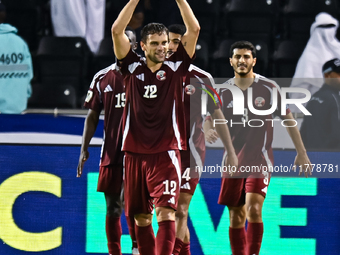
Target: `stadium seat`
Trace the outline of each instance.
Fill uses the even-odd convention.
[[[278,8],[276,0],[231,0],[226,9],[225,10],[223,21],[226,25],[227,33],[227,38],[238,38],[243,39],[244,36],[249,36],[258,40],[264,41],[270,48],[272,39],[275,33],[275,25],[277,21],[277,12]]]
[[[304,42],[307,42],[310,36],[310,28],[315,19],[316,15],[321,12],[327,12],[337,18],[338,12],[338,4],[336,0],[289,0],[284,7],[283,12],[283,21],[284,27],[283,38],[287,39],[296,40],[300,40]]]
[[[36,0],[4,0],[0,1],[6,6],[7,17],[5,22],[10,24],[14,26],[18,29],[18,35],[22,37],[27,43],[31,51],[36,51],[38,44],[38,38],[39,16],[39,11],[38,4]]]
[[[89,85],[88,76],[90,58],[91,54],[85,39],[78,37],[43,37],[40,42],[39,45],[36,58],[37,66],[38,81],[45,84],[52,83],[64,83],[71,84],[76,90],[77,95],[80,97],[86,94]]]
[[[200,39],[205,40],[210,46],[214,42],[214,38],[217,32],[219,26],[220,8],[220,0],[187,0],[193,10],[195,15],[199,21],[201,29],[200,34]]]
[[[283,78],[292,78],[295,72],[296,66],[299,59],[304,49],[305,45],[303,42],[299,41],[286,40],[281,42],[280,42],[278,46],[273,55],[273,75],[274,77]]]
[[[59,108],[77,108],[77,97],[75,88],[69,84],[46,84],[40,83],[42,84],[32,84],[32,95],[28,101],[28,108],[44,108],[48,109]]]
[[[230,48],[232,44],[239,40],[231,39],[226,39],[221,42],[219,46],[217,51],[214,53],[213,57],[214,61],[213,70],[214,77],[220,77],[229,78],[234,77],[234,71],[230,64],[229,60],[230,54]],[[268,62],[269,56],[268,51],[268,47],[266,43],[262,41],[250,40],[256,48],[257,54],[257,61],[254,67],[254,72],[266,76],[267,74]]]
[[[115,62],[115,56],[113,50],[113,45],[112,38],[110,37],[106,37],[108,38],[105,38],[101,41],[100,46],[98,52],[94,55],[93,62],[94,73],[95,73],[102,69],[107,67]]]
[[[207,42],[201,39],[200,38],[197,42],[196,49],[196,57],[193,63],[194,64],[200,68],[206,71],[210,71],[209,68],[209,51]]]

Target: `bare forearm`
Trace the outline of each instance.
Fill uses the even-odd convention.
[[[294,145],[297,152],[298,153],[306,153],[306,149],[305,148],[299,131],[297,127],[287,127],[288,134],[289,134],[292,140]],[[286,123],[287,125],[287,122]]]
[[[207,133],[209,130],[214,128],[213,125],[212,120],[210,119],[206,119],[204,122],[203,127],[204,133]]]
[[[113,24],[111,29],[112,35],[119,34],[124,34],[125,29],[126,27],[130,21],[136,7],[139,1],[140,0],[130,0],[125,6],[122,10]]]
[[[291,138],[297,152],[298,153],[306,153],[306,150],[303,143],[299,130],[297,126],[295,126],[296,123],[291,113],[284,117],[285,121],[286,119],[286,124],[287,128],[286,128],[288,133]]]
[[[176,0],[178,6],[180,10],[181,14],[182,17],[187,30],[188,31],[192,32],[196,32],[198,33],[200,29],[200,27],[199,23],[194,14],[190,6],[187,2],[186,0]]]
[[[128,38],[125,34],[125,29],[128,24],[130,21],[136,7],[139,1],[140,0],[130,0],[125,6],[118,16],[117,18],[113,24],[111,30],[113,43],[114,45],[114,52],[118,60],[119,59],[123,59],[128,53],[130,49],[130,43]]]
[[[230,156],[230,154],[235,154],[235,151],[232,142],[228,126],[225,124],[218,124],[220,125],[216,125],[215,128],[219,136],[223,143],[225,148]],[[216,109],[212,115],[212,117],[215,119],[225,119],[225,118],[221,110],[219,108],[217,111]]]
[[[186,27],[186,32],[182,38],[182,42],[189,56],[191,57],[194,55],[195,51],[196,43],[199,35],[200,27],[199,23],[194,14],[191,8],[187,2],[186,0],[176,0],[178,6],[180,10],[182,18]]]
[[[91,140],[94,135],[95,132],[99,121],[99,114],[95,112],[90,110],[85,120],[85,122],[82,139],[81,151],[87,151]]]

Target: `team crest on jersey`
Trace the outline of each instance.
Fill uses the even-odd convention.
[[[263,107],[265,103],[265,99],[262,97],[257,97],[255,100],[255,105],[258,107]]]
[[[162,70],[161,70],[157,72],[156,75],[157,79],[161,81],[164,81],[166,78],[166,72]]]
[[[93,91],[91,91],[89,90],[86,97],[85,102],[87,102],[88,103],[91,99],[93,95]]]
[[[195,88],[193,85],[190,84],[186,86],[185,89],[185,93],[189,95],[190,95],[194,94],[196,89]]]

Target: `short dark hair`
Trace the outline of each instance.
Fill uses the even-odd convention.
[[[162,35],[160,34],[166,33],[168,37],[169,35],[169,31],[166,26],[160,23],[150,23],[146,25],[145,25],[142,30],[141,33],[141,41],[143,41],[143,43],[146,43],[147,37],[148,35],[157,34]]]
[[[232,58],[234,49],[246,49],[251,51],[253,58],[256,58],[256,50],[254,46],[251,42],[247,41],[238,41],[234,43],[233,43],[230,48],[230,58]]]
[[[168,27],[169,32],[177,34],[180,34],[182,36],[184,35],[186,31],[186,27],[184,25],[180,24],[173,24]]]

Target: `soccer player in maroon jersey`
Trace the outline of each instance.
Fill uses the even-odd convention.
[[[219,200],[219,204],[228,206],[230,219],[229,237],[233,255],[259,255],[263,233],[262,208],[267,191],[270,179],[270,173],[265,171],[258,173],[250,173],[245,176],[240,171],[241,167],[252,166],[264,166],[268,167],[273,166],[273,154],[271,145],[273,137],[273,127],[271,121],[265,121],[265,119],[272,119],[271,115],[262,116],[253,114],[248,108],[248,104],[244,102],[244,115],[233,115],[233,98],[229,89],[223,89],[219,92],[223,103],[222,110],[224,115],[229,122],[229,127],[233,142],[234,147],[238,157],[239,169],[232,175],[233,179],[226,175],[222,180]],[[254,47],[250,42],[244,41],[239,41],[232,45],[230,51],[230,63],[234,70],[235,77],[227,81],[228,85],[236,86],[243,91],[245,102],[248,102],[247,93],[247,89],[251,87],[253,92],[253,104],[255,109],[260,110],[266,110],[271,109],[271,103],[273,88],[279,88],[275,82],[253,72],[253,67],[256,63],[256,51]],[[293,142],[297,152],[294,164],[297,166],[304,165],[305,174],[307,178],[306,168],[311,169],[309,160],[298,129],[295,124],[292,114],[288,108],[286,110],[286,115],[281,115],[279,102],[278,107],[274,113],[284,120],[289,134]],[[213,126],[211,121],[207,120],[204,126],[205,134]],[[248,124],[248,120],[257,119],[257,123],[253,122],[251,128]],[[208,142],[215,140],[207,135],[206,138]],[[247,231],[245,229],[245,223],[248,220]],[[280,102],[280,96],[278,92],[278,99]],[[230,122],[234,123],[231,127]],[[263,124],[261,127],[261,120]]]
[[[127,215],[134,215],[136,223],[136,234],[139,252],[143,255],[172,255],[175,239],[175,215],[181,179],[180,160],[179,149],[186,149],[185,126],[184,113],[182,99],[182,85],[193,56],[200,28],[199,24],[186,0],[176,0],[187,30],[177,51],[170,58],[166,58],[168,43],[168,30],[163,24],[151,23],[142,28],[141,41],[141,47],[145,54],[145,60],[133,52],[124,33],[124,29],[130,20],[134,10],[138,4],[139,0],[130,0],[123,9],[112,26],[112,36],[114,44],[114,51],[121,69],[126,87],[126,104],[123,117],[123,149],[125,153],[125,207]],[[159,229],[156,239],[151,225],[153,205],[155,205]]]
[[[88,147],[97,127],[101,111],[104,109],[104,136],[101,153],[100,167],[98,185],[97,191],[104,192],[107,210],[106,215],[106,232],[108,243],[109,254],[121,254],[120,240],[122,232],[121,228],[120,217],[124,206],[121,194],[123,191],[123,153],[121,150],[122,134],[121,129],[121,119],[125,103],[125,88],[123,82],[123,78],[116,64],[112,65],[97,72],[92,80],[84,105],[89,110],[85,121],[80,156],[77,171],[77,178],[82,175],[84,164],[89,157]],[[125,33],[128,37],[132,48],[137,49],[136,34],[132,29],[126,27]],[[136,245],[133,244],[133,254],[139,254],[134,233],[134,222],[127,218],[130,234]]]
[[[201,114],[202,94],[207,93],[201,89],[207,90],[214,94],[212,90],[214,81],[211,74],[191,64],[185,80],[184,88],[184,100],[188,146],[187,150],[180,150],[182,177],[180,193],[176,215],[176,240],[173,254],[190,255],[190,234],[187,225],[188,213],[189,205],[199,180],[199,173],[195,172],[195,166],[203,167],[205,156],[205,141],[204,134],[202,130],[203,117]],[[237,158],[234,150],[232,146],[228,127],[224,125],[219,125],[218,131],[228,153],[228,159],[225,165],[230,165],[237,166]],[[180,24],[173,24],[168,27],[169,31],[169,41],[170,39],[168,54],[176,52],[179,44],[186,30],[185,26]],[[214,103],[211,97],[207,97],[208,99],[207,108],[213,118],[219,119],[224,118],[223,114],[219,106]]]

